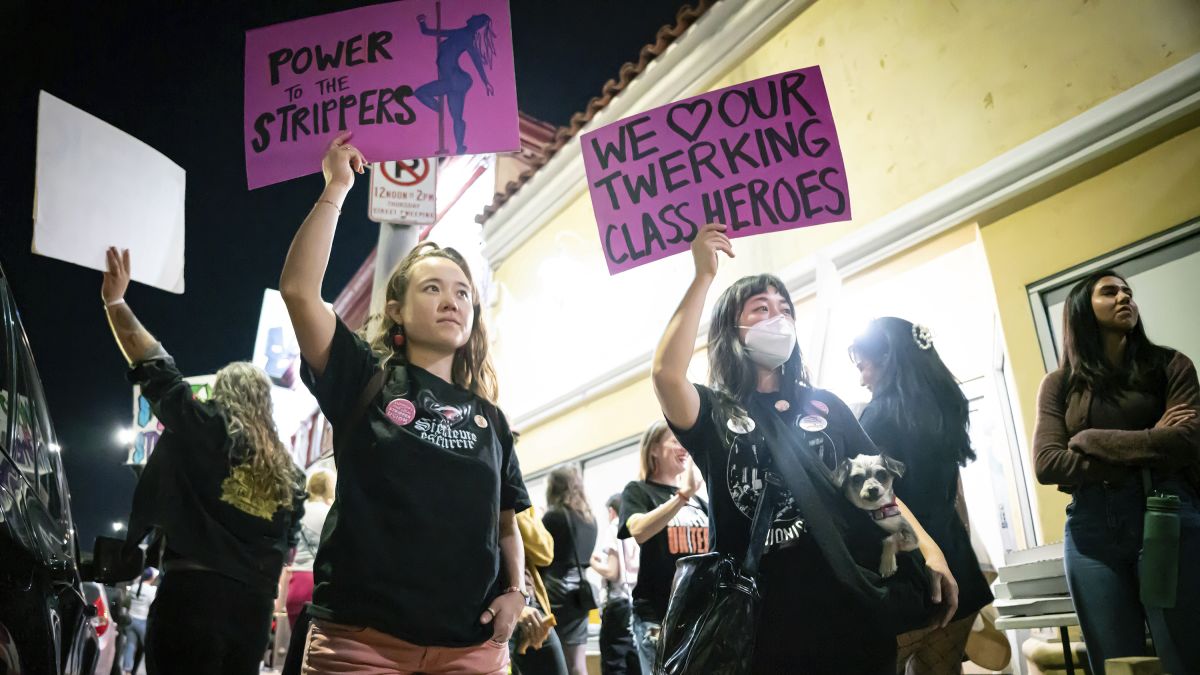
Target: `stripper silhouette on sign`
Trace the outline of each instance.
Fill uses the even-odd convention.
[[[428,28],[424,14],[417,17],[423,35],[439,37],[436,60],[438,79],[418,87],[414,94],[419,101],[436,112],[440,112],[442,97],[445,97],[453,123],[453,130],[457,146],[456,154],[466,154],[467,148],[465,144],[466,124],[463,114],[466,95],[474,81],[458,63],[464,53],[469,55],[483,83],[488,97],[494,95],[494,89],[487,77],[485,67],[491,68],[496,51],[494,43],[496,35],[492,28],[492,18],[486,14],[478,14],[469,18],[464,27],[455,29]]]

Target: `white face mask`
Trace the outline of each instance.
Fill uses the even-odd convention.
[[[794,321],[783,313],[772,318],[762,321],[747,328],[745,343],[748,358],[756,364],[765,368],[772,369],[782,366],[792,354],[797,342]]]

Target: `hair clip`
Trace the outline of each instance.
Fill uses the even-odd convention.
[[[913,324],[911,333],[915,344],[921,350],[926,351],[934,347],[932,334],[929,328],[919,324]]]

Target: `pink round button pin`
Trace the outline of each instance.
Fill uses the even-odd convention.
[[[817,400],[809,401],[809,405],[818,412],[823,415],[829,415],[829,408],[824,402]]]
[[[403,398],[397,398],[389,403],[386,408],[385,413],[389,420],[398,425],[403,426],[409,424],[415,417],[416,410],[413,403]]]

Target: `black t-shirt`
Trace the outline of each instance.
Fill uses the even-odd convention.
[[[339,319],[331,344],[328,364],[319,379],[305,363],[301,374],[337,434],[349,434],[335,456],[339,475],[336,498],[326,520],[314,568],[313,617],[373,628],[423,646],[468,646],[482,643],[493,634],[493,626],[480,624],[479,617],[501,589],[498,518],[500,510],[522,511],[530,506],[506,420],[498,410],[467,391],[414,366],[407,366],[407,391],[400,391],[394,373],[352,428],[341,429],[379,364],[366,342],[349,331]]]
[[[215,403],[195,401],[190,384],[183,378],[170,356],[136,363],[128,373],[129,381],[139,385],[164,430],[140,477],[134,495],[127,545],[136,545],[152,527],[165,534],[168,557],[186,559],[246,584],[255,593],[274,596],[286,552],[295,545],[304,508],[303,475],[298,468],[293,471],[294,493],[290,504],[276,504],[249,488],[249,465],[237,455],[229,440],[225,415]]]
[[[638,576],[632,594],[635,612],[645,620],[660,622],[666,613],[677,562],[682,557],[709,552],[709,522],[706,503],[694,495],[691,500],[678,511],[665,528],[640,545]],[[618,537],[623,539],[632,537],[628,529],[628,520],[632,515],[648,513],[673,498],[679,488],[648,481],[634,481],[627,484],[623,490],[620,509]]]
[[[576,569],[577,565],[585,569],[589,566],[591,555],[594,549],[598,531],[598,526],[594,520],[586,520],[573,510],[558,508],[550,508],[544,515],[542,520],[543,524],[554,540],[553,562],[542,570],[561,577],[566,570]]]
[[[755,652],[755,672],[776,672],[781,664],[804,665],[816,672],[863,672],[852,664],[842,671],[836,669],[856,659],[872,667],[887,662],[894,649],[894,637],[875,627],[869,610],[849,602],[851,595],[839,585],[809,530],[794,496],[784,487],[777,498],[774,521],[768,533],[760,566],[759,582],[762,595],[762,614]],[[708,485],[713,523],[713,549],[741,560],[748,550],[751,521],[765,485],[763,475],[774,465],[758,422],[748,417],[733,418],[713,411],[719,406],[718,395],[707,387],[696,385],[701,407],[694,427],[684,430],[671,425],[674,434],[698,464]],[[848,407],[835,394],[819,389],[803,389],[799,400],[782,402],[780,394],[754,394],[779,415],[786,427],[801,436],[801,445],[816,455],[831,471],[843,459],[878,452]]]
[[[864,409],[860,419],[863,427],[885,453],[905,464],[905,474],[893,484],[895,493],[909,508],[922,526],[943,551],[951,571],[959,585],[959,607],[955,619],[965,618],[991,602],[993,597],[971,545],[969,535],[955,507],[958,490],[959,465],[953,459],[948,439],[921,439],[908,430],[902,429],[882,414],[881,405],[874,400]]]

